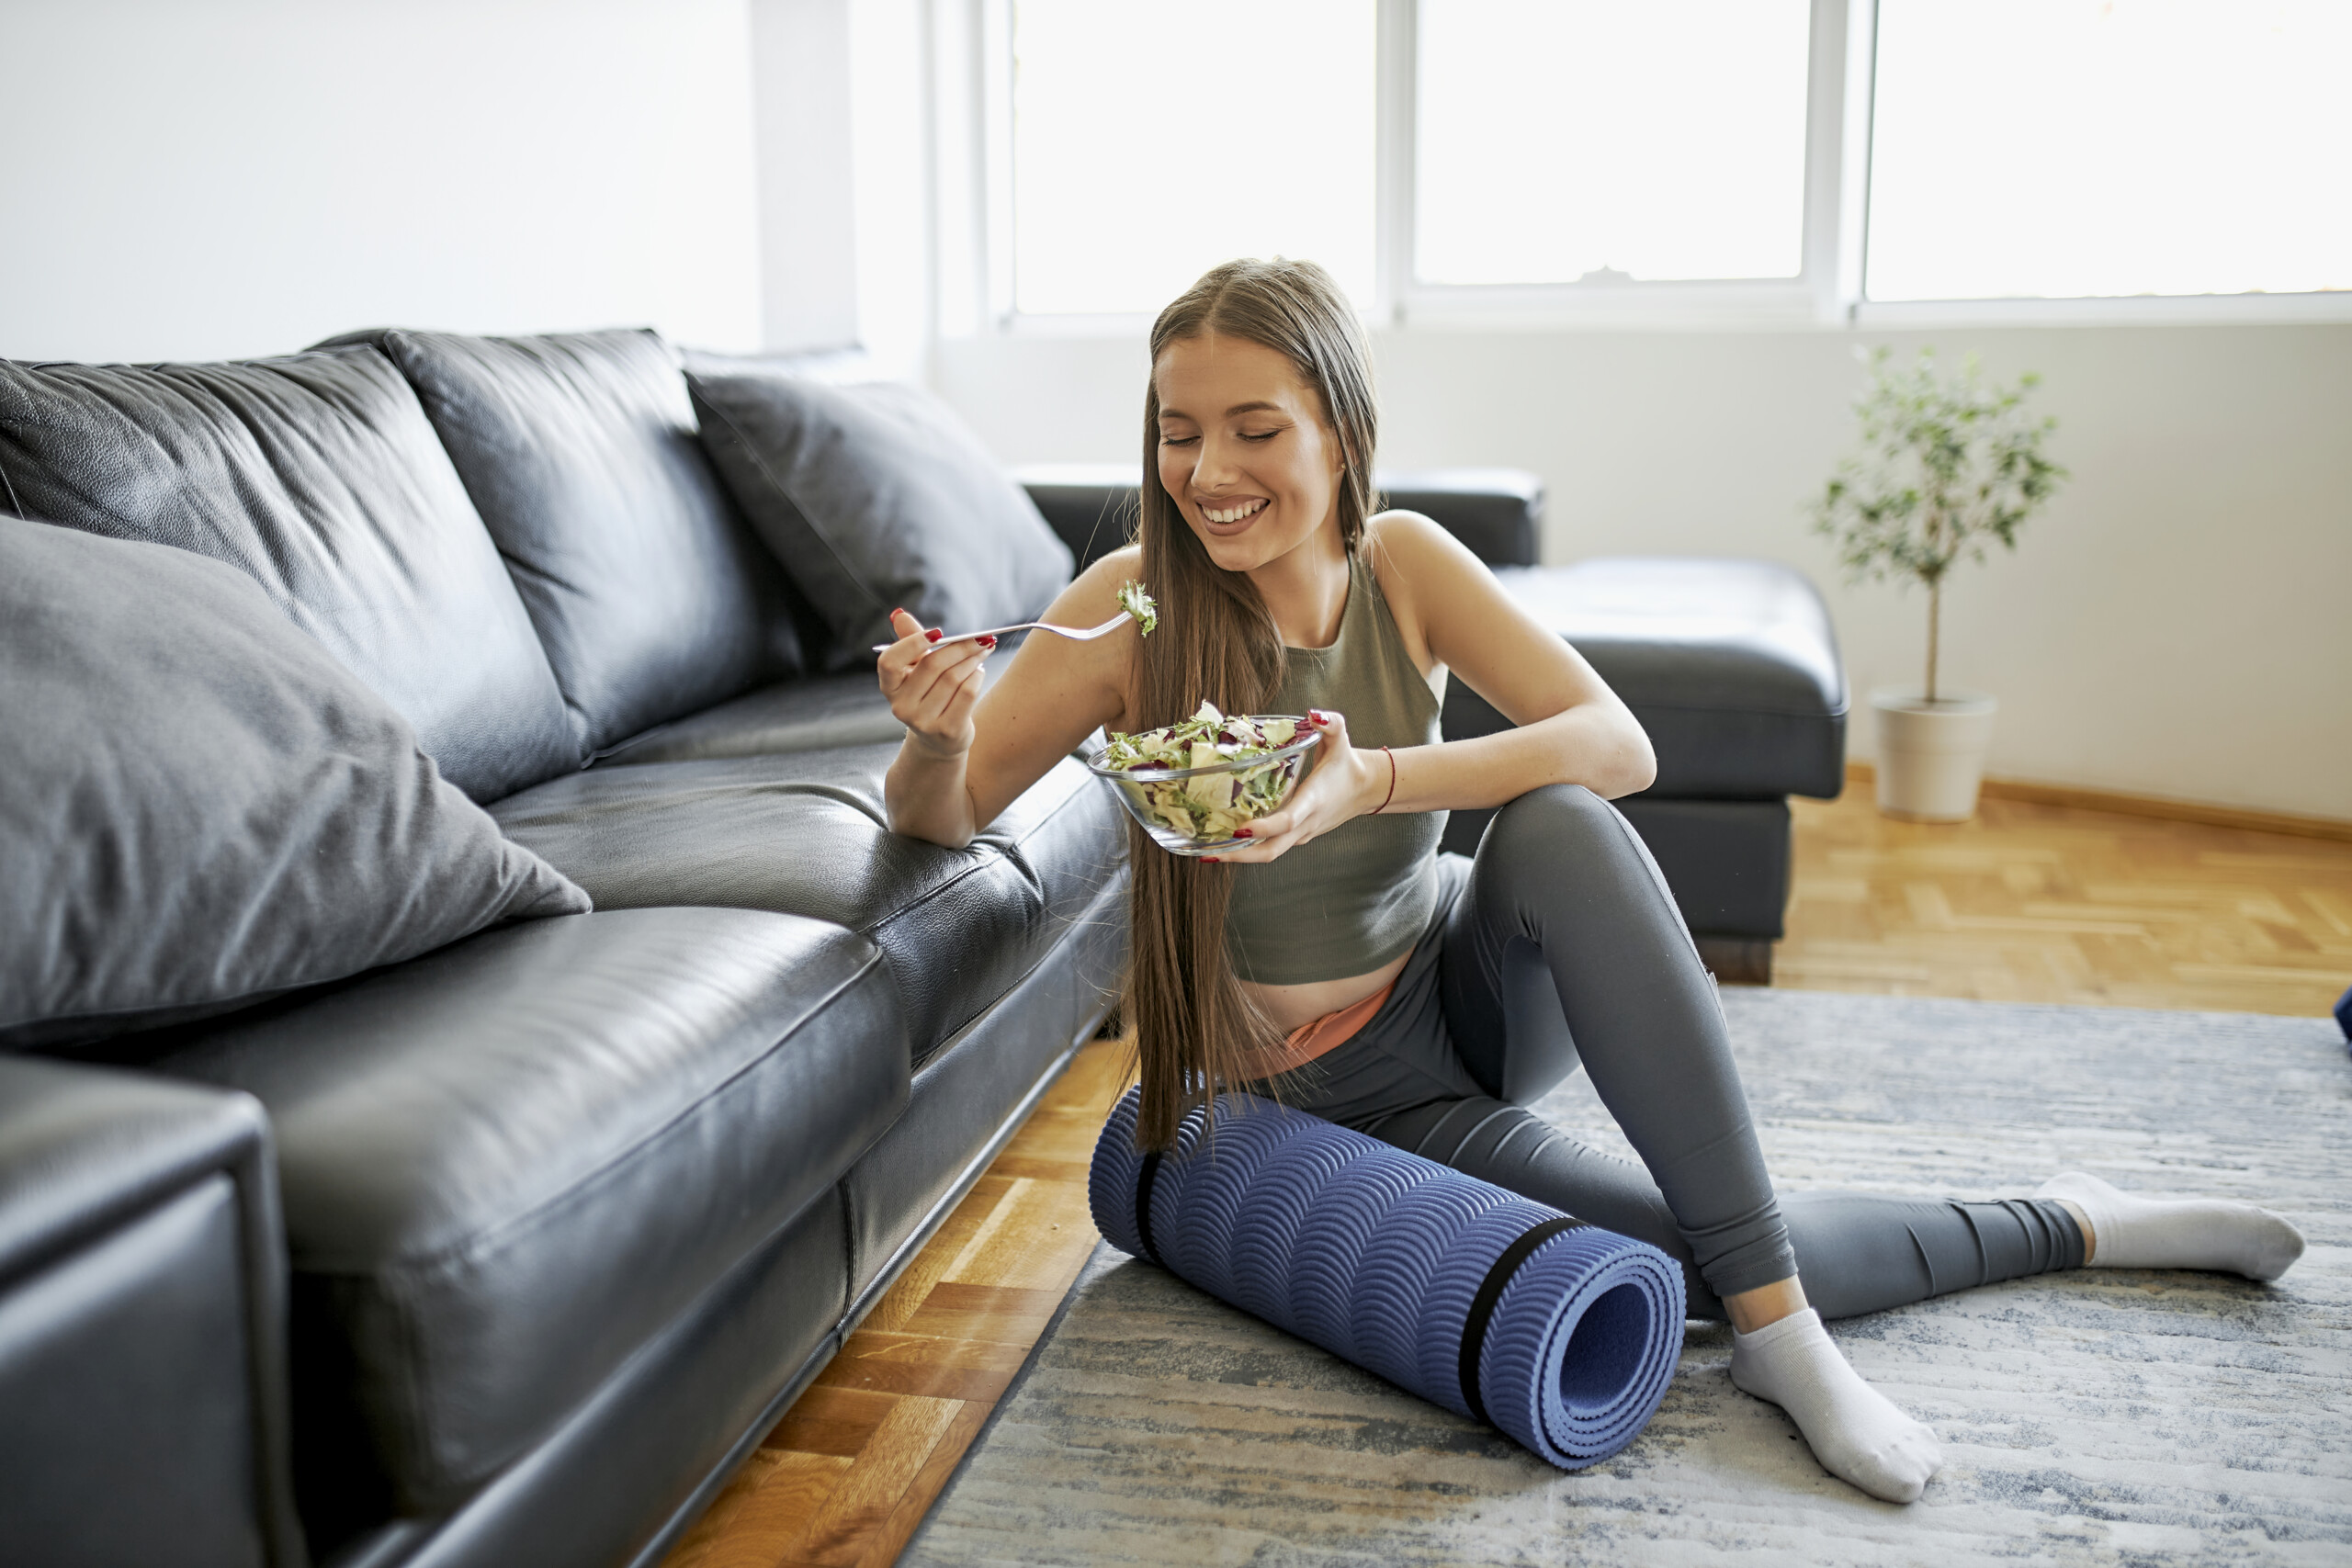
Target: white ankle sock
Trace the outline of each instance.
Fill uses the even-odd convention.
[[[2259,1281],[2277,1279],[2303,1253],[2305,1241],[2293,1225],[2280,1216],[2248,1203],[2221,1200],[2150,1198],[2120,1191],[2089,1174],[2069,1171],[2042,1185],[2035,1197],[2067,1201],[2081,1208],[2089,1220],[2096,1239],[2091,1267],[2176,1269],[2233,1272]]]
[[[1914,1502],[1942,1463],[1934,1434],[1871,1388],[1849,1365],[1827,1335],[1816,1312],[1810,1307],[1748,1334],[1735,1333],[1730,1372],[1734,1383],[1746,1393],[1779,1405],[1793,1419],[1823,1467],[1873,1496],[1900,1503]]]

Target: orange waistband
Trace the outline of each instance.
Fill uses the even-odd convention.
[[[1378,991],[1350,1006],[1323,1015],[1291,1032],[1280,1048],[1261,1053],[1249,1077],[1261,1079],[1299,1067],[1339,1047],[1361,1031],[1380,1010],[1394,990],[1395,978]]]

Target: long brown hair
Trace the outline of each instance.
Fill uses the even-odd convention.
[[[1130,823],[1132,953],[1126,1004],[1136,1031],[1141,1092],[1136,1138],[1142,1148],[1170,1147],[1186,1111],[1242,1077],[1256,1051],[1278,1043],[1277,1032],[1243,993],[1227,948],[1227,919],[1236,868],[1166,853]],[[1145,581],[1161,607],[1159,630],[1137,645],[1136,723],[1148,728],[1176,722],[1208,700],[1227,713],[1261,713],[1281,682],[1284,656],[1279,630],[1250,578],[1216,567],[1159,479],[1159,403],[1155,382],[1148,387],[1143,430],[1144,472],[1137,534]],[[1283,354],[1318,397],[1342,457],[1336,507],[1342,543],[1351,560],[1361,547],[1372,505],[1371,475],[1377,421],[1368,346],[1355,312],[1331,277],[1315,263],[1280,259],[1231,261],[1210,271],[1159,315],[1149,341],[1153,367],[1170,344],[1212,333],[1250,342]]]

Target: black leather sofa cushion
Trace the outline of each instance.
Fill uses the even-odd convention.
[[[1053,947],[1124,863],[1125,837],[1115,802],[1077,762],[1066,760],[1012,804],[967,850],[951,851],[890,833],[884,814],[881,780],[896,747],[878,745],[790,754],[594,769],[523,792],[492,809],[505,831],[581,881],[604,909],[687,904],[796,911],[870,935],[888,956],[917,1063],[1011,987]]]
[[[1560,568],[1502,569],[1497,574],[1518,601],[1577,648],[1642,721],[1657,755],[1657,778],[1647,795],[1655,797],[1759,799],[1793,794],[1834,797],[1842,789],[1848,689],[1827,612],[1809,581],[1793,570],[1767,561],[1665,558],[1600,558]],[[1506,727],[1501,716],[1458,680],[1448,684],[1443,733],[1454,739],[1494,733]]]
[[[254,578],[281,609],[410,721],[446,777],[480,801],[576,768],[582,759],[544,650],[493,544],[413,392],[384,356],[364,345],[243,363],[140,367],[0,364],[0,482],[16,514],[118,537],[167,544],[220,559]]]
[[[584,754],[802,668],[798,633],[778,569],[735,513],[702,451],[684,378],[670,348],[651,332],[623,331],[511,339],[379,329],[342,340],[378,343],[413,384],[511,571],[549,658]]]
[[[766,686],[647,732],[608,750],[598,764],[605,766],[786,753],[900,740],[905,731],[891,714],[871,670],[848,674],[806,677]]]
[[[1544,491],[1540,478],[1527,471],[1504,468],[1418,470],[1375,470],[1374,488],[1384,507],[1420,512],[1444,526],[1489,566],[1532,566],[1539,558]],[[1137,468],[1120,464],[1052,464],[1023,467],[1013,472],[1050,525],[1073,552],[1079,570],[1128,542],[1137,518]]]
[[[0,1057],[0,1559],[53,1568],[167,1562],[195,1568],[297,1568],[302,1552],[286,1475],[285,1303],[277,1193],[262,1110],[249,1098],[86,1066]]]
[[[400,1512],[447,1507],[549,1431],[663,1325],[833,1184],[900,1111],[909,1091],[903,1026],[873,943],[818,921],[740,910],[666,908],[588,915],[497,931],[216,1034],[153,1061],[157,1070],[249,1090],[266,1105],[277,1134],[295,1284],[296,1375],[306,1482],[352,1486],[356,1473],[379,1477]]]

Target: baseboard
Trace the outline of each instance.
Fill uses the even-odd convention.
[[[2352,843],[2352,820],[2224,806],[2157,795],[2045,784],[1987,776],[1980,788],[1984,797],[2173,820],[2222,828],[2278,834]],[[1864,787],[1874,786],[1875,772],[1871,761],[1849,761],[1846,771],[1850,784]]]

